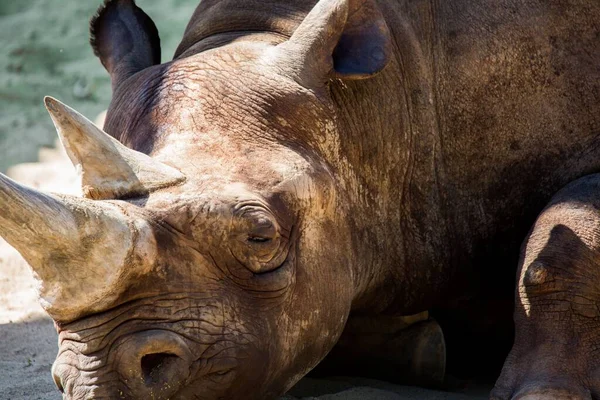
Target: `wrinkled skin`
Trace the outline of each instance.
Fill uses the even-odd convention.
[[[264,399],[283,393],[324,358],[338,340],[351,313],[400,316],[434,309],[447,327],[449,362],[460,352],[464,363],[487,360],[493,338],[510,332],[510,298],[519,245],[542,208],[556,191],[575,179],[600,170],[598,138],[600,123],[600,5],[590,1],[509,1],[461,0],[449,2],[379,0],[377,13],[370,2],[327,1],[325,30],[316,24],[295,42],[285,57],[278,53],[317,1],[204,0],[195,13],[173,61],[162,65],[153,26],[141,13],[124,11],[120,18],[136,28],[128,30],[107,14],[93,22],[95,50],[112,77],[114,94],[104,130],[127,146],[179,170],[187,181],[151,193],[97,200],[117,205],[131,219],[144,221],[157,249],[136,261],[138,273],[118,282],[119,291],[100,312],[88,305],[66,315],[47,307],[57,322],[60,350],[52,373],[67,398],[137,398]],[[575,325],[587,339],[576,343],[552,341],[553,334],[573,334],[560,315],[534,303],[518,303],[529,290],[520,279],[516,314],[517,340],[494,394],[500,400],[526,393],[548,393],[562,376],[565,398],[598,398],[598,342],[600,319],[591,306],[598,303],[594,256],[565,260],[577,272],[555,278],[566,288],[555,293],[560,303],[572,306],[581,295],[586,301]],[[529,240],[538,252],[558,252],[573,236],[561,231],[547,244]],[[377,45],[364,64],[364,43]],[[565,374],[561,354],[573,354]],[[359,51],[345,54],[337,41]],[[589,199],[598,193],[596,186],[587,189]]]
[[[515,318],[517,330],[515,344],[505,364],[502,375],[492,395],[492,399],[503,399],[512,397],[516,399],[600,399],[600,346],[600,330],[597,323],[600,318],[600,197],[600,175],[594,174],[576,181],[559,192],[541,214],[525,242],[521,256],[517,293]]]

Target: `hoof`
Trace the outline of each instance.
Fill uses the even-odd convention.
[[[414,377],[417,383],[430,386],[431,385],[437,386],[443,384],[445,376],[446,362],[446,347],[443,333],[438,323],[433,320],[428,320],[414,325],[399,334],[398,338],[394,341],[398,343],[397,354],[402,354],[405,361],[402,364],[406,365],[407,369],[405,372],[409,375]]]
[[[419,385],[427,387],[440,387],[444,384],[446,364],[446,347],[443,333],[438,323],[423,314],[413,317],[379,317],[379,319],[371,319],[356,318],[348,324],[346,330],[337,345],[312,375],[320,377],[338,375],[360,376],[378,379],[400,384]]]

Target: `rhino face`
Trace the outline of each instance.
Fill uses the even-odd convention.
[[[86,285],[64,288],[62,280],[70,277],[54,273],[65,265],[43,261],[38,268],[45,281],[40,293],[47,311],[58,323],[59,353],[53,367],[54,380],[68,398],[106,397],[111,398],[267,398],[282,393],[323,358],[340,335],[350,308],[353,287],[349,245],[339,211],[336,185],[326,164],[313,158],[310,152],[289,144],[255,146],[261,141],[236,140],[236,133],[256,125],[249,116],[238,128],[235,116],[210,119],[224,125],[222,130],[198,122],[229,107],[224,98],[218,111],[198,101],[187,105],[184,101],[167,108],[159,99],[154,110],[140,120],[141,126],[156,126],[157,132],[169,132],[155,143],[151,161],[161,165],[168,187],[157,182],[152,190],[138,174],[136,185],[143,194],[121,195],[129,191],[127,182],[105,186],[90,168],[91,158],[78,159],[76,154],[90,154],[68,136],[108,137],[71,109],[48,98],[47,105],[64,140],[81,170],[85,192],[97,198],[82,203],[90,207],[106,207],[118,228],[106,224],[106,234],[87,231],[76,236],[99,247],[90,251],[98,256],[71,267],[75,274],[86,275]],[[156,96],[166,101],[185,87],[201,90],[205,78],[187,75],[175,78],[181,69],[190,67],[187,62],[172,66],[171,80]],[[265,126],[253,132],[258,136],[282,131],[287,122],[278,118],[276,126]],[[107,126],[125,121],[137,112],[110,112]],[[282,94],[277,103],[298,101],[298,95]],[[106,160],[113,139],[98,152]],[[152,170],[157,165],[130,167],[135,171]],[[219,77],[212,77],[207,85],[214,88]],[[200,65],[215,59],[195,60]],[[313,97],[314,112],[320,112]]]
[[[62,103],[48,97],[45,102],[68,154],[81,175],[84,198],[48,195],[28,189],[0,175],[0,201],[7,211],[0,216],[0,233],[27,258],[38,280],[41,303],[56,322],[60,349],[52,373],[65,398],[244,399],[273,398],[287,390],[327,354],[341,333],[359,285],[356,281],[344,192],[324,154],[337,154],[335,116],[326,83],[331,77],[364,78],[382,69],[390,43],[364,50],[375,59],[358,60],[350,66],[343,45],[334,58],[333,51],[345,31],[354,44],[351,54],[360,56],[362,46],[378,45],[389,35],[377,17],[371,25],[366,17],[376,12],[368,2],[320,1],[290,39],[243,40],[161,65],[157,31],[150,19],[130,0],[108,1],[92,23],[94,49],[111,75],[114,95],[105,126],[108,134]],[[349,9],[367,7],[352,26]],[[355,34],[366,24],[366,40],[356,41]]]
[[[52,372],[69,398],[96,396],[146,398],[242,398],[264,398],[280,393],[319,361],[333,345],[344,324],[350,302],[351,282],[347,279],[333,279],[334,275],[350,276],[346,256],[321,245],[337,235],[329,201],[320,196],[284,190],[267,195],[240,183],[214,179],[212,188],[204,187],[191,194],[187,186],[196,187],[192,181],[168,193],[155,193],[147,199],[131,200],[122,206],[129,215],[141,210],[156,247],[152,257],[142,260],[142,272],[117,283],[124,293],[106,310],[77,318],[74,322],[59,323],[60,350]],[[300,176],[312,184],[317,178]]]
[[[129,245],[119,253],[123,272],[110,286],[114,295],[100,306],[89,298],[77,298],[81,306],[66,316],[62,306],[47,309],[58,321],[60,349],[52,373],[68,398],[104,397],[147,398],[267,398],[282,393],[323,358],[340,335],[351,306],[353,287],[348,237],[339,213],[336,184],[327,165],[302,146],[293,142],[279,143],[274,139],[289,129],[299,136],[309,134],[309,127],[295,122],[296,114],[310,113],[326,122],[328,111],[315,96],[281,79],[261,78],[256,66],[259,60],[248,61],[248,70],[238,68],[239,81],[254,85],[226,86],[229,71],[206,74],[210,64],[220,63],[241,49],[232,48],[226,52],[217,51],[177,62],[162,71],[161,86],[153,95],[156,99],[152,110],[143,114],[131,100],[132,108],[110,108],[106,128],[118,134],[120,126],[154,127],[152,145],[152,159],[185,176],[185,180],[138,195],[93,201],[117,206],[136,228]],[[274,120],[261,122],[252,113],[241,119],[238,111],[246,102],[231,98],[235,89],[242,99],[258,88],[273,95],[272,103],[255,101],[250,105],[263,107]],[[158,78],[151,68],[147,75],[122,88],[128,97]],[[69,120],[67,108],[49,100],[56,121]],[[112,190],[83,183],[95,197],[114,197]],[[137,130],[122,131],[122,141],[135,143]],[[149,248],[132,263],[128,254]],[[297,102],[306,106],[290,115],[281,110],[296,109]],[[252,49],[248,57],[259,54]]]

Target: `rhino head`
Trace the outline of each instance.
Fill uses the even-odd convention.
[[[340,153],[336,113],[327,84],[332,79],[364,79],[383,69],[390,50],[389,34],[379,12],[370,2],[321,0],[288,39],[278,35],[241,36],[229,43],[161,64],[158,34],[152,21],[130,0],[107,1],[92,24],[94,49],[112,77],[113,93],[104,132],[74,110],[49,97],[45,102],[68,154],[80,174],[84,198],[40,193],[0,175],[0,234],[22,253],[33,269],[43,307],[55,321],[59,337],[59,351],[51,373],[66,398],[165,398],[232,399],[272,398],[286,391],[326,355],[341,333],[355,297],[362,290],[352,245],[346,190],[335,170],[347,168]]]

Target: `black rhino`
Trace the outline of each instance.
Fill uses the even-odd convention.
[[[131,0],[107,0],[92,21],[92,47],[112,77],[113,95],[104,131],[62,103],[48,97],[46,104],[69,155],[81,174],[84,198],[44,194],[0,176],[0,234],[21,252],[35,271],[42,305],[56,322],[60,349],[52,373],[65,398],[268,399],[282,394],[332,352],[326,364],[343,367],[375,365],[368,357],[399,368],[390,373],[430,382],[442,379],[446,344],[449,370],[481,369],[483,359],[499,368],[512,343],[511,309],[515,305],[515,342],[491,396],[495,399],[600,399],[600,175],[600,103],[600,3],[596,0],[202,0],[172,61],[161,64],[159,35],[151,19]],[[438,322],[425,319],[428,310]]]

